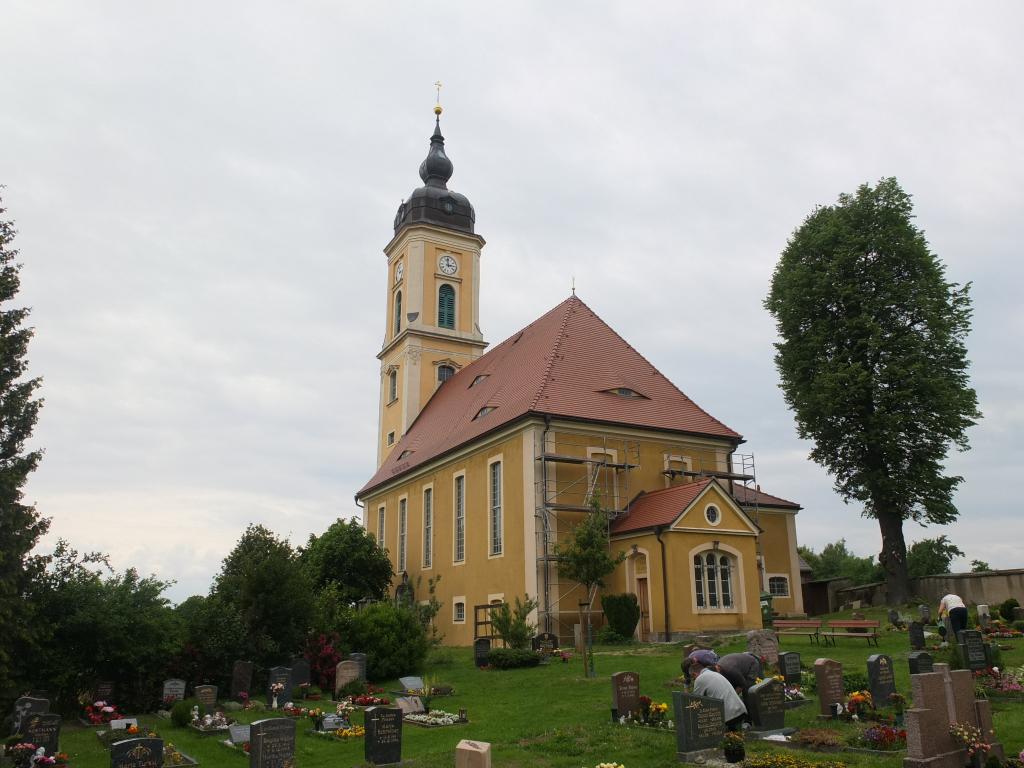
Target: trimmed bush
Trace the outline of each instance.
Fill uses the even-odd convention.
[[[204,707],[195,699],[185,699],[175,703],[171,710],[171,721],[177,727],[186,727],[192,722],[192,708],[198,705],[200,716],[205,714]]]
[[[1010,621],[1014,620],[1014,609],[1020,605],[1017,599],[1011,597],[999,605],[999,612],[1003,619]]]
[[[601,601],[602,608],[610,628],[625,639],[633,636],[641,616],[641,610],[636,595],[627,593],[626,594],[606,595],[602,596]]]
[[[352,615],[343,636],[349,649],[372,649],[367,661],[367,675],[370,680],[381,681],[421,672],[429,645],[427,635],[416,611],[390,602],[381,602],[365,607]]]
[[[540,662],[540,655],[528,649],[498,648],[491,650],[488,655],[488,664],[495,669],[507,669],[537,666]]]
[[[603,626],[596,634],[596,642],[600,644],[610,645],[621,644],[626,644],[630,642],[631,638],[624,637],[610,626]]]
[[[537,628],[529,622],[528,617],[538,606],[537,602],[526,595],[525,603],[516,595],[514,608],[506,602],[492,609],[490,615],[492,627],[495,633],[504,640],[508,647],[515,649],[529,649],[531,639]]]
[[[866,672],[852,671],[843,671],[844,692],[847,694],[862,690],[869,690],[869,681]]]

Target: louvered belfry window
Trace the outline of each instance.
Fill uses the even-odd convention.
[[[455,329],[455,290],[451,285],[445,284],[440,287],[438,295],[438,326],[444,328]]]

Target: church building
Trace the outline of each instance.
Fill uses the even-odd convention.
[[[609,551],[627,555],[602,591],[636,594],[642,614],[636,637],[643,640],[677,639],[684,634],[761,627],[760,595],[773,594],[775,612],[790,615],[803,613],[795,521],[800,505],[760,491],[751,455],[739,452],[743,436],[699,407],[574,294],[489,351],[480,327],[480,281],[485,278],[484,239],[475,232],[475,210],[466,197],[447,188],[454,168],[445,151],[438,106],[434,132],[419,174],[423,182],[398,209],[388,246],[384,345],[380,352],[380,402],[376,473],[357,494],[365,528],[388,550],[400,584],[424,601],[431,578],[442,607],[436,622],[447,644],[464,645],[489,634],[488,606],[527,595],[538,600],[537,627],[571,641],[584,588],[559,578],[554,550],[596,503],[609,514]],[[593,607],[600,625],[600,598]]]

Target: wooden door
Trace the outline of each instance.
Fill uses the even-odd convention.
[[[651,629],[650,620],[650,610],[648,596],[648,581],[646,577],[638,577],[636,580],[637,596],[641,612],[640,623],[640,640],[648,643]]]

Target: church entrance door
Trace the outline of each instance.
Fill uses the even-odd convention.
[[[637,595],[638,601],[641,613],[639,626],[640,642],[648,642],[650,635],[650,610],[648,596],[647,577],[639,577],[636,579]]]

